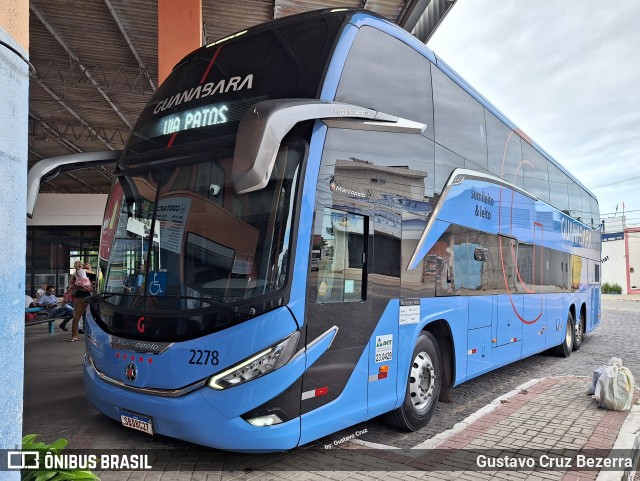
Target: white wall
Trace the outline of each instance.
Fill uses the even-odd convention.
[[[41,193],[38,196],[34,211],[33,218],[27,220],[27,226],[74,226],[78,225],[87,226],[101,225],[103,220],[104,212],[107,200],[107,194],[51,194]]]
[[[622,293],[627,293],[626,263],[625,252],[625,240],[616,240],[614,241],[602,242],[602,259],[601,270],[602,270],[601,281],[603,285],[606,281],[610,284],[618,283],[622,288]]]

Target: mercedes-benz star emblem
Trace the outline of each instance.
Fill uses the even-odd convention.
[[[125,374],[128,380],[131,382],[135,381],[135,380],[137,376],[137,368],[135,364],[133,363],[129,363],[127,367],[126,366]]]

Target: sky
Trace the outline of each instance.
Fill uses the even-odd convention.
[[[437,55],[597,196],[603,219],[612,216],[617,207],[620,216],[624,205],[628,225],[640,226],[640,26],[640,2],[636,0],[609,2],[590,0],[458,0],[449,12],[427,44]]]

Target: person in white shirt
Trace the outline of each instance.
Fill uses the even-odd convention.
[[[73,308],[66,304],[60,305],[60,304],[55,294],[55,290],[53,286],[48,286],[44,295],[42,295],[36,303],[36,306],[45,308],[49,317],[53,318],[60,317],[68,317],[73,315]]]

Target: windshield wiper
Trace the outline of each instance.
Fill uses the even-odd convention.
[[[119,293],[110,293],[104,292],[106,293],[96,293],[91,295],[86,298],[88,301],[92,301],[96,299],[103,300],[116,295],[123,295]]]
[[[214,298],[206,297],[184,296],[174,296],[181,299],[194,300],[203,301],[215,306],[224,308],[233,312],[236,314],[247,315],[251,316],[255,315],[256,311],[254,308],[250,308],[242,306],[235,306],[226,302],[218,301],[212,299]]]

